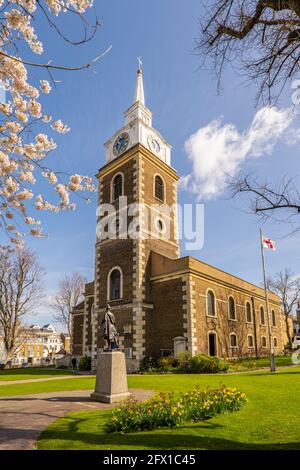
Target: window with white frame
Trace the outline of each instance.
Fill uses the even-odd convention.
[[[216,316],[215,299],[214,291],[210,290],[207,293],[207,315],[210,316]]]
[[[254,346],[253,336],[252,335],[248,335],[248,348],[253,348]]]
[[[117,300],[121,299],[122,295],[122,276],[121,269],[119,268],[115,268],[109,273],[108,280],[108,299],[111,300]]]
[[[246,302],[246,322],[248,323],[252,323],[252,315],[250,302]]]
[[[162,201],[164,201],[164,183],[162,179],[159,175],[156,175],[155,178],[155,197],[161,200]]]
[[[237,348],[237,335],[235,333],[231,333],[230,336],[230,347],[234,349]]]
[[[231,320],[235,320],[236,318],[235,300],[234,299],[231,295],[228,300],[228,309],[229,319]]]

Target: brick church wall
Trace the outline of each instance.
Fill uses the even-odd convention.
[[[180,277],[175,279],[159,282],[151,282],[151,292],[154,305],[154,309],[147,314],[146,318],[146,356],[159,357],[161,349],[174,349],[174,338],[183,335],[183,309],[182,286],[182,279]]]

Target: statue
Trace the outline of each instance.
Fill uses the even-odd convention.
[[[106,351],[110,351],[117,350],[119,346],[118,345],[118,335],[117,330],[115,324],[115,319],[114,315],[110,309],[110,305],[108,304],[107,303],[106,311],[104,315],[104,317],[101,323],[101,327],[103,324],[103,337],[106,342],[107,347],[105,349]]]

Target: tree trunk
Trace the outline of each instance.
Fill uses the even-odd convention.
[[[289,319],[290,318],[288,314],[285,314],[286,331],[288,339],[288,344],[290,349],[292,346],[292,340],[290,332],[290,328]]]

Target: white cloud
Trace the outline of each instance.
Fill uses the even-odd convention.
[[[294,117],[291,108],[279,109],[275,107],[264,107],[257,112],[248,130],[240,133],[234,124],[222,124],[221,119],[214,120],[190,136],[185,143],[185,149],[192,164],[192,173],[181,178],[180,183],[181,188],[186,189],[198,195],[199,199],[207,199],[215,197],[224,191],[229,179],[237,175],[246,159],[253,158],[259,158],[263,156],[272,154],[275,145],[282,138],[286,137],[287,141],[295,140],[288,138],[288,129]]]

